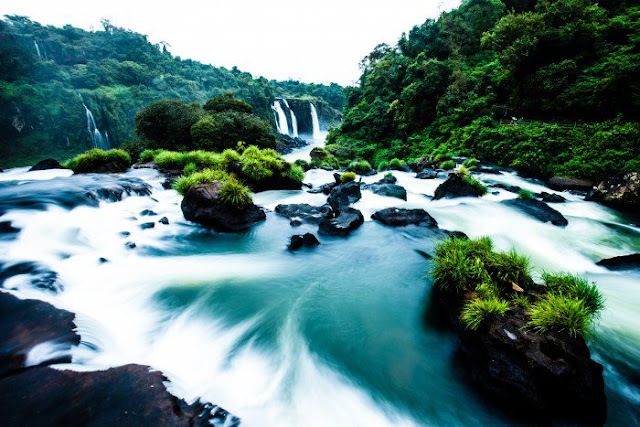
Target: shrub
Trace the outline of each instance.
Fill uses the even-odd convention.
[[[491,281],[484,264],[483,259],[487,258],[491,253],[492,249],[492,244],[489,238],[484,237],[476,240],[467,240],[454,238],[450,238],[442,242],[435,247],[436,261],[435,266],[432,272],[436,285],[440,288],[444,290],[460,292],[465,289],[469,288],[474,289],[479,284]]]
[[[566,332],[573,336],[589,336],[593,320],[593,317],[583,301],[569,296],[554,294],[549,294],[532,305],[528,312],[531,320],[527,324],[537,332],[544,333],[551,331],[562,332]]]
[[[377,167],[378,170],[381,171],[389,167],[389,162],[385,161],[383,161],[379,163]]]
[[[140,162],[143,163],[151,162],[155,160],[156,155],[163,151],[163,150],[159,149],[157,150],[147,149],[143,151],[142,151],[139,157]]]
[[[161,148],[179,150],[192,149],[193,146],[190,129],[199,119],[201,114],[199,105],[187,104],[178,100],[163,100],[151,104],[140,111],[135,116],[135,131],[138,136],[147,142],[151,148]]]
[[[362,160],[358,161],[354,161],[349,164],[349,168],[360,174],[362,174],[370,172],[372,168],[371,164],[365,160]]]
[[[519,191],[518,196],[519,199],[533,199],[535,198],[534,194],[530,191],[522,189],[522,190]]]
[[[476,330],[484,320],[494,317],[500,316],[507,312],[510,308],[508,302],[496,298],[484,299],[476,298],[467,303],[462,310],[460,318],[467,329]]]
[[[228,111],[233,111],[250,114],[253,113],[253,107],[249,104],[241,100],[236,98],[232,95],[227,93],[223,95],[214,97],[208,100],[203,107],[206,112],[212,114]]]
[[[476,167],[478,163],[478,160],[474,158],[469,158],[471,159],[466,159],[463,164],[464,167],[468,169],[472,169]]]
[[[286,177],[294,181],[301,182],[303,181],[305,174],[303,168],[297,165],[292,165],[290,169],[284,174],[285,176]]]
[[[190,163],[189,163],[184,167],[183,172],[184,175],[190,175],[197,172],[198,170],[198,168],[196,164],[192,162]]]
[[[356,174],[353,172],[344,172],[340,177],[341,182],[344,183],[348,182],[353,181],[356,179]]]
[[[142,142],[135,140],[137,141],[131,141],[123,144],[119,147],[128,153],[131,159],[139,159],[141,154],[145,150],[145,146]]]
[[[64,167],[71,169],[76,173],[89,173],[98,170],[102,167],[109,165],[109,172],[125,172],[132,164],[131,159],[128,153],[122,150],[116,149],[105,151],[98,149],[92,149],[71,159],[64,163]]]
[[[205,170],[188,175],[184,175],[178,178],[174,184],[173,188],[183,196],[191,186],[198,184],[210,184],[216,181],[222,181],[227,179],[229,175],[225,172],[220,170],[204,169]]]
[[[230,175],[224,180],[219,193],[220,197],[224,203],[235,207],[238,209],[243,209],[252,204],[252,198],[249,189],[237,179],[234,175]]]
[[[543,279],[550,292],[556,294],[575,298],[581,300],[590,314],[597,315],[604,307],[604,297],[597,288],[595,283],[590,284],[586,279],[570,274],[553,274],[543,273]]]
[[[220,151],[229,148],[234,148],[239,141],[244,141],[248,144],[265,148],[270,147],[275,147],[276,141],[274,134],[269,123],[253,115],[236,111],[225,111],[211,115],[207,115],[191,126],[190,134],[196,147],[206,150]]]
[[[405,165],[405,163],[401,160],[397,158],[393,158],[389,163],[389,167],[393,169],[400,169],[404,167]]]
[[[439,167],[442,169],[447,170],[451,170],[455,168],[456,164],[453,160],[447,160],[440,163]]]
[[[232,149],[225,149],[222,154],[222,158],[224,163],[227,165],[231,163],[239,163],[241,158],[240,154],[236,151]]]

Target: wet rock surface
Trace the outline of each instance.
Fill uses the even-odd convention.
[[[407,192],[405,188],[401,186],[396,184],[384,183],[377,183],[368,185],[364,188],[374,193],[382,196],[400,198],[398,199],[407,200]]]
[[[219,192],[222,184],[217,181],[211,184],[205,184],[195,185],[189,188],[186,193],[181,204],[181,208],[184,215],[185,219],[214,229],[218,231],[229,232],[237,232],[245,230],[249,228],[258,222],[266,219],[266,215],[262,209],[253,204],[241,209],[235,207],[224,203],[220,200]]]
[[[412,225],[418,225],[432,227],[437,227],[437,221],[423,209],[412,209],[390,208],[386,208],[373,214],[372,219],[385,225],[397,227]]]
[[[516,208],[530,216],[535,218],[543,222],[549,222],[557,226],[566,226],[568,223],[567,219],[558,211],[550,207],[545,203],[535,199],[513,199],[503,201],[500,203]]]
[[[29,169],[30,173],[32,171],[37,171],[55,169],[64,169],[60,163],[57,160],[49,158],[41,161],[37,163]]]
[[[601,260],[595,263],[610,270],[621,270],[640,269],[640,253],[636,253],[632,254],[619,256]]]
[[[640,173],[636,172],[631,172],[609,178],[601,182],[587,195],[586,200],[599,202],[618,209],[640,211]]]
[[[574,190],[584,192],[590,191],[593,187],[593,182],[586,180],[577,178],[560,176],[554,176],[548,180],[547,184],[551,188],[558,191],[569,190]]]
[[[536,195],[536,196],[540,198],[542,202],[549,203],[565,203],[566,199],[562,196],[554,193],[542,192]]]
[[[361,191],[359,183],[352,181],[337,186],[332,190],[328,198],[328,203],[334,211],[338,212],[361,199]]]
[[[364,218],[361,212],[356,209],[347,207],[342,209],[337,216],[330,218],[326,218],[321,221],[319,225],[319,234],[331,236],[346,236],[361,226],[364,222]]]
[[[316,237],[316,236],[310,233],[306,233],[303,235],[295,235],[291,237],[288,247],[289,251],[295,251],[300,249],[304,247],[308,248],[313,247],[320,245],[320,243]]]
[[[421,179],[434,179],[438,177],[438,173],[436,170],[432,169],[424,169],[422,170],[416,174],[416,178]]]
[[[434,198],[436,200],[444,198],[469,197],[482,197],[482,191],[470,184],[462,173],[450,173],[447,180],[438,186],[435,191]]]
[[[287,205],[281,204],[275,207],[275,212],[289,219],[291,224],[295,226],[305,223],[312,224],[318,224],[325,218],[331,215],[331,207],[327,204],[318,207],[307,204],[289,204]]]

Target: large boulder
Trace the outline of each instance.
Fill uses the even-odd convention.
[[[57,160],[49,158],[41,161],[37,163],[28,170],[30,171],[37,171],[53,169],[64,169]]]
[[[303,235],[295,235],[291,237],[288,247],[289,251],[295,251],[303,247],[314,247],[320,245],[320,243],[316,237],[316,236],[310,233],[306,233]]]
[[[436,170],[432,169],[424,169],[422,170],[416,174],[416,178],[421,179],[434,179],[438,177],[438,173]]]
[[[366,188],[375,194],[388,197],[393,197],[398,198],[403,200],[407,200],[407,192],[405,188],[401,186],[396,184],[380,183],[376,183],[367,186]]]
[[[599,183],[597,187],[587,195],[586,200],[595,201],[617,208],[632,210],[636,210],[640,209],[640,173],[636,172],[630,172],[609,178]]]
[[[636,269],[640,269],[640,252],[632,254],[605,259],[598,261],[596,264],[606,268],[610,270],[621,270]]]
[[[544,202],[547,203],[562,203],[566,202],[566,199],[562,196],[558,194],[554,193],[542,192],[536,195]]]
[[[544,202],[534,199],[512,199],[510,200],[506,200],[501,203],[515,208],[543,222],[550,222],[554,225],[559,226],[566,226],[568,223],[567,219],[558,211],[550,207]]]
[[[559,176],[554,176],[548,180],[547,184],[551,188],[558,191],[571,190],[586,192],[590,191],[593,187],[593,182],[588,180],[571,177]]]
[[[352,181],[342,184],[341,184],[332,189],[328,199],[328,203],[334,211],[338,212],[359,200],[361,197],[361,192],[359,183]]]
[[[266,219],[266,215],[262,209],[253,204],[241,209],[234,207],[221,201],[219,194],[222,183],[217,181],[211,184],[203,184],[195,185],[189,188],[186,193],[181,204],[181,208],[185,219],[223,232],[236,232],[246,230],[256,223]]]
[[[433,169],[433,168],[438,165],[432,161],[430,157],[431,156],[425,155],[420,158],[416,161],[415,166],[416,170],[421,171],[427,169]]]
[[[436,200],[444,198],[469,197],[481,197],[483,194],[482,190],[470,184],[465,174],[459,173],[450,173],[447,180],[437,187],[435,191],[434,198]]]
[[[331,214],[331,207],[327,204],[318,207],[307,204],[289,204],[287,205],[281,204],[275,207],[275,212],[289,219],[291,224],[295,226],[304,223],[313,224],[317,224],[327,217]]]
[[[423,209],[409,209],[393,208],[394,207],[375,212],[371,218],[388,226],[398,226],[419,225],[431,227],[437,227],[437,221],[432,217]]]
[[[311,159],[322,160],[326,158],[328,154],[327,155],[327,151],[320,147],[316,147],[312,149],[310,153],[310,157]]]
[[[326,218],[321,221],[319,225],[319,234],[331,236],[346,236],[361,226],[364,222],[364,218],[361,212],[356,209],[347,207],[342,209],[336,217],[332,218]]]
[[[281,154],[288,154],[297,149],[302,148],[308,145],[309,143],[303,139],[298,137],[292,137],[288,135],[282,134],[278,134],[277,137],[276,147],[276,151]]]

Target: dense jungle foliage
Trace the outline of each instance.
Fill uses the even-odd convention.
[[[347,88],[343,124],[330,132],[328,150],[341,160],[367,160],[375,166],[394,158],[414,160],[437,149],[475,156],[515,168],[528,175],[544,178],[554,175],[568,175],[596,180],[624,171],[640,169],[640,6],[632,1],[552,0],[467,0],[458,8],[414,28],[400,38],[397,47],[380,44],[360,63],[362,73],[358,87]]]
[[[258,78],[234,68],[230,70],[172,56],[165,44],[151,44],[144,35],[112,25],[109,21],[103,21],[103,28],[97,31],[87,31],[67,25],[62,28],[41,25],[21,16],[9,16],[0,22],[0,167],[30,164],[45,157],[65,158],[92,148],[92,139],[88,129],[87,113],[83,104],[92,112],[97,126],[113,147],[118,147],[135,139],[134,118],[136,112],[154,102],[169,99],[186,103],[195,102],[202,103],[211,98],[229,92],[252,106],[254,115],[273,124],[271,105],[276,96],[310,97],[341,111],[343,100],[340,85],[309,85],[293,81],[279,82]]]

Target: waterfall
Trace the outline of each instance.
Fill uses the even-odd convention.
[[[34,38],[34,43],[37,54],[40,60],[42,57],[40,49],[38,44],[36,40]]]
[[[316,109],[312,102],[311,104],[310,102],[310,108],[312,120],[313,128],[313,138],[319,138],[320,136],[320,130],[318,117]]]
[[[293,111],[290,107],[286,99],[282,98],[285,105],[289,110],[292,124],[292,135],[290,136],[297,137],[298,137],[298,130],[297,119],[294,112]]]
[[[86,113],[87,121],[87,130],[92,140],[93,148],[106,150],[110,150],[110,144],[108,134],[106,131],[104,137],[98,128],[94,117],[92,113],[86,105],[83,100],[81,94],[78,94],[81,100]]]
[[[289,133],[288,125],[286,115],[279,101],[275,100],[272,108],[277,114],[277,120],[276,120],[278,132],[282,134],[288,135]]]

